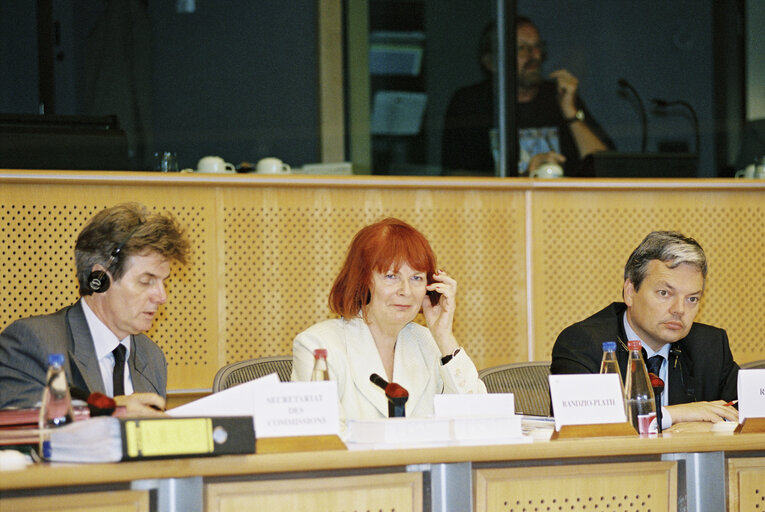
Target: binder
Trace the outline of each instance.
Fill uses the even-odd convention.
[[[123,460],[141,460],[159,458],[191,456],[207,456],[229,454],[255,454],[255,434],[252,416],[232,416],[230,417],[183,417],[120,419]]]
[[[255,454],[255,435],[253,418],[249,416],[175,418],[171,417],[133,418],[118,418],[107,416],[95,417],[43,432],[48,438],[43,447],[43,457],[54,462],[111,462],[165,458],[211,456],[227,454]]]

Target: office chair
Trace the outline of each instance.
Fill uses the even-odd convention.
[[[292,368],[292,355],[288,356],[271,356],[252,359],[228,364],[219,369],[214,378],[212,389],[213,393],[262,377],[275,372],[277,373],[280,381],[285,382],[290,380]]]
[[[550,361],[541,361],[537,362],[526,362],[512,363],[484,369],[479,371],[479,376],[485,384],[489,393],[513,393],[515,398],[515,405],[516,413],[522,413],[526,415],[543,416],[550,416],[550,401],[548,376],[550,375]]]

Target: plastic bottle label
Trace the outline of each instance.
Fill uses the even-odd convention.
[[[657,428],[656,415],[655,411],[644,415],[638,415],[639,434],[657,434],[658,432]]]

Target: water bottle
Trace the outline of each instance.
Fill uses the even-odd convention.
[[[603,354],[599,373],[603,374],[610,373],[615,373],[620,375],[620,380],[621,382],[621,377],[616,356],[616,342],[612,341],[607,341],[602,343]]]
[[[314,356],[314,364],[311,381],[326,381],[330,380],[329,377],[327,359],[327,349],[315,349],[313,354]]]
[[[39,416],[40,442],[40,453],[45,459],[49,456],[46,437],[44,433],[45,429],[59,427],[71,423],[73,419],[72,401],[65,371],[63,367],[64,361],[64,354],[57,353],[48,355],[48,368],[46,376],[46,383],[43,392]]]
[[[603,353],[599,374],[608,374],[613,373],[618,376],[622,397],[625,393],[624,387],[616,356],[616,342],[612,341],[607,341],[602,343]],[[625,402],[625,414],[628,414]]]
[[[637,340],[628,341],[629,357],[626,374],[626,384],[625,397],[629,419],[639,434],[657,434],[656,411],[656,405],[653,392],[644,360],[642,356],[641,343]]]

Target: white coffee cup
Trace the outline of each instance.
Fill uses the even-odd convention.
[[[221,157],[215,156],[205,156],[199,160],[197,167],[197,172],[202,173],[226,173],[235,172],[235,167],[231,164],[224,161]]]
[[[555,163],[548,162],[541,165],[529,174],[531,178],[558,178],[563,176],[564,172],[561,166]]]
[[[744,169],[738,170],[735,174],[735,178],[755,178],[756,168],[754,164],[750,164]]]
[[[256,172],[262,174],[285,174],[290,172],[291,168],[288,164],[284,163],[279,159],[274,157],[267,157],[259,160],[256,166]]]

